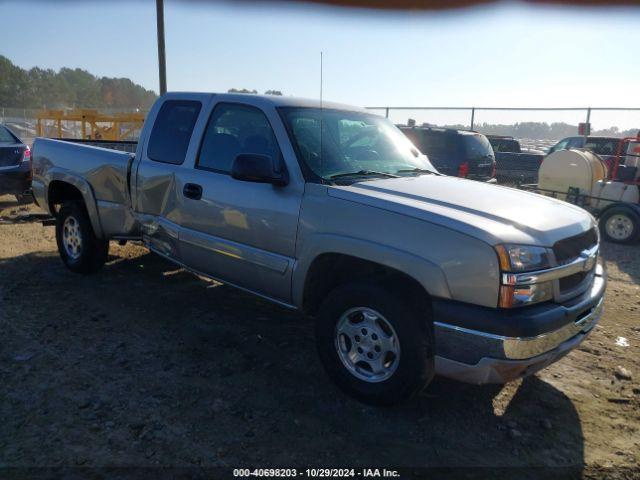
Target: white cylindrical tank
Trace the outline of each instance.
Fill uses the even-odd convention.
[[[571,187],[578,188],[582,195],[591,195],[595,186],[607,177],[607,170],[603,161],[595,154],[589,151],[573,149],[571,150],[560,150],[546,156],[539,170],[539,187],[543,193],[549,195],[545,190],[559,192],[555,196],[562,200],[566,200],[566,194]]]

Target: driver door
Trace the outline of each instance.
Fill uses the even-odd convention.
[[[218,279],[286,303],[291,301],[291,277],[294,260],[297,229],[303,186],[294,182],[282,187],[233,179],[230,175],[231,166],[237,155],[245,153],[269,155],[285,169],[280,144],[287,141],[285,137],[278,138],[271,124],[279,121],[275,108],[269,120],[266,112],[254,106],[242,103],[218,102],[213,107],[193,167],[180,172],[180,184],[198,190],[197,196],[189,192],[181,197],[181,227],[180,241],[183,261],[188,267]],[[278,131],[278,135],[287,135],[283,128]]]

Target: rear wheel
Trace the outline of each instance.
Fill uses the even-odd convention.
[[[615,243],[627,244],[636,242],[640,236],[640,216],[630,208],[622,206],[617,206],[611,208],[604,213],[600,219],[599,223],[601,232],[605,240]]]
[[[56,237],[58,249],[61,258],[67,267],[74,272],[85,274],[92,273],[100,269],[107,260],[109,244],[107,240],[97,238],[91,225],[89,217],[83,204],[79,202],[66,202],[61,206],[56,219]]]
[[[341,389],[363,402],[378,405],[390,405],[406,400],[419,392],[430,382],[434,375],[434,353],[433,326],[426,313],[417,311],[403,295],[384,286],[373,283],[359,283],[340,286],[330,293],[321,306],[316,322],[316,340],[320,358],[327,372]]]

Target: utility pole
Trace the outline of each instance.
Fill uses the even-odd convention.
[[[167,90],[166,75],[165,37],[164,32],[164,0],[156,0],[157,20],[157,39],[158,45],[159,81],[160,95],[165,94]]]

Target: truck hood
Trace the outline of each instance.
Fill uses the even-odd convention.
[[[579,207],[547,197],[515,189],[455,177],[431,175],[384,179],[359,182],[346,186],[332,186],[327,190],[330,196],[394,212],[440,225],[481,239],[492,245],[500,243],[514,243],[538,245],[551,247],[556,241],[582,233],[595,225],[595,221],[591,215]]]

